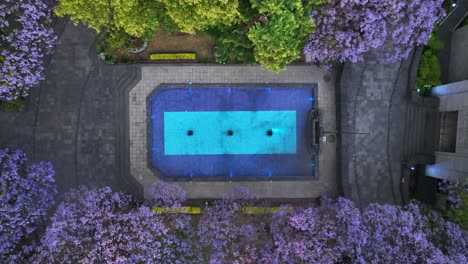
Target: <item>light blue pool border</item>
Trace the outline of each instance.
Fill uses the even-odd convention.
[[[151,98],[157,94],[161,89],[182,88],[227,88],[231,87],[240,88],[265,88],[270,86],[277,88],[307,88],[312,89],[314,95],[318,95],[318,83],[159,83],[146,98],[146,108],[147,142],[147,167],[156,175],[163,180],[171,182],[186,182],[190,181],[201,182],[228,182],[257,181],[301,181],[308,180],[317,181],[320,179],[319,174],[319,159],[318,154],[314,157],[315,161],[314,172],[313,176],[296,176],[292,175],[287,177],[277,176],[273,178],[268,178],[256,175],[240,177],[226,178],[221,179],[218,177],[197,177],[188,179],[188,178],[169,176],[165,175],[152,165],[151,158],[151,133],[152,129],[151,124]],[[319,100],[317,98],[314,109],[318,111],[318,104]]]

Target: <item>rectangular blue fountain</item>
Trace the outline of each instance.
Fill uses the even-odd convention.
[[[221,180],[250,179],[310,179],[315,177],[317,157],[309,152],[309,143],[311,142],[309,113],[316,108],[316,84],[160,84],[148,98],[148,151],[150,167],[166,180],[178,180],[185,181],[211,179]],[[188,136],[190,129],[194,134]],[[232,131],[232,135],[228,136],[228,131]],[[271,137],[267,134],[270,129]]]
[[[239,154],[296,154],[296,111],[204,111],[202,112],[164,112],[164,155],[208,155]],[[188,136],[188,131],[191,131],[192,135]],[[228,135],[228,131],[231,131],[232,135]]]

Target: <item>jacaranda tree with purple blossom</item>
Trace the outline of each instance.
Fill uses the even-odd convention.
[[[280,211],[274,215],[270,228],[274,243],[272,254],[272,263],[328,263],[332,264],[342,262],[346,260],[350,260],[361,253],[361,246],[365,240],[366,234],[362,231],[360,210],[355,207],[352,201],[342,198],[340,198],[335,201],[328,198],[322,198],[321,205],[317,207],[301,208],[297,208],[290,214],[285,214],[284,211]]]
[[[25,153],[19,150],[11,151],[8,149],[0,150],[0,257],[0,262],[5,263],[10,262],[19,263],[31,253],[34,242],[34,233],[39,225],[45,218],[49,209],[54,205],[54,195],[57,193],[54,178],[54,171],[51,164],[47,162],[42,162],[30,164],[26,163],[27,159]]]
[[[129,210],[130,197],[122,194],[112,192],[110,188],[89,189],[84,187],[80,187],[70,191],[66,194],[51,218],[51,223],[43,236],[35,258],[35,262],[42,263],[92,263],[106,260],[105,245],[101,246],[99,242],[101,238],[101,234],[97,233],[99,229],[105,226],[110,226],[111,220],[118,215],[121,210]]]
[[[198,225],[198,233],[200,237],[200,241],[204,248],[205,254],[204,259],[210,263],[272,263],[268,261],[271,254],[270,250],[272,243],[271,238],[266,231],[266,227],[269,223],[270,215],[252,214],[245,214],[242,208],[248,206],[258,206],[260,202],[257,197],[246,189],[241,187],[233,188],[231,193],[226,195],[223,199],[216,202],[213,207],[206,208],[203,212]]]
[[[310,16],[312,20],[316,25],[316,30],[310,34],[308,42],[303,52],[310,53],[313,63],[328,66],[335,62],[357,62],[363,60],[363,55],[371,51],[381,62],[390,63],[407,58],[414,47],[418,45],[425,45],[430,37],[434,23],[443,17],[445,13],[441,5],[443,0],[331,0],[317,12],[313,12]]]
[[[199,251],[196,241],[193,237],[195,233],[189,224],[190,219],[188,216],[156,214],[146,205],[135,207],[129,196],[119,193],[112,192],[110,188],[89,189],[85,187],[80,187],[69,192],[59,206],[51,219],[51,223],[42,239],[33,261],[39,263],[199,263]],[[186,194],[180,187],[158,182],[153,189],[161,193],[151,193],[148,197],[162,197],[162,200],[177,203],[182,202]],[[157,198],[148,200],[148,205],[152,204]],[[176,190],[180,190],[178,194],[171,193]]]
[[[42,238],[40,246],[35,250],[36,254],[29,261],[36,263],[269,263],[460,263],[467,263],[468,242],[467,234],[457,225],[440,218],[436,214],[422,215],[420,206],[415,202],[405,206],[371,204],[362,212],[349,200],[342,198],[334,199],[322,198],[319,204],[305,207],[282,206],[278,212],[272,214],[265,211],[267,204],[244,188],[236,188],[222,199],[215,202],[212,207],[203,208],[201,218],[193,219],[187,214],[183,214],[182,205],[186,198],[185,191],[178,185],[159,181],[151,187],[146,200],[140,206],[125,195],[112,192],[110,188],[90,189],[81,187],[68,193],[51,219],[51,224]]]
[[[452,178],[448,180],[445,180],[439,184],[439,190],[447,194],[447,202],[448,208],[444,212],[446,218],[456,223],[460,224],[463,228],[468,229],[468,178]]]
[[[466,230],[461,229],[459,225],[441,218],[436,215],[435,218],[430,220],[436,222],[433,228],[426,229],[427,236],[430,242],[434,244],[434,246],[444,254],[446,261],[445,263],[468,263],[468,235]],[[443,263],[441,260],[440,263]]]
[[[0,100],[11,102],[16,100],[21,97],[26,97],[30,88],[38,85],[39,81],[43,80],[44,62],[44,56],[51,53],[55,44],[57,39],[51,26],[51,10],[45,3],[40,0],[7,0],[0,2]]]
[[[429,242],[425,233],[426,221],[419,211],[419,207],[414,204],[410,204],[404,210],[398,206],[388,205],[371,204],[363,213],[363,227],[368,236],[362,250],[361,260],[364,262],[374,261],[384,263],[394,262],[395,263],[439,263],[434,261],[444,260],[442,252]]]

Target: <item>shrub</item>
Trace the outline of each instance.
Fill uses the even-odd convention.
[[[438,38],[437,31],[438,33],[438,28],[436,25],[433,30],[430,38],[427,45],[425,47],[421,59],[419,66],[416,82],[416,87],[422,89],[426,90],[430,88],[441,84],[440,78],[441,74],[441,66],[438,57],[439,52],[443,48],[443,44]]]
[[[114,28],[110,28],[101,33],[99,41],[96,47],[96,51],[102,60],[109,64],[113,64],[117,62],[118,58],[116,54],[116,50],[123,48],[126,44],[128,40],[129,36],[124,31]]]
[[[240,28],[232,28],[228,29],[224,29],[219,32],[219,36],[217,36],[217,47],[216,62],[221,63],[231,62],[235,62],[251,64],[255,63],[255,60],[253,50],[253,44],[248,38],[245,32]]]
[[[459,224],[465,229],[468,229],[468,179],[452,179],[448,181],[446,180],[439,184],[439,189],[443,192],[447,193],[448,197],[447,201],[449,206],[448,210],[444,212],[445,215],[449,220]]]
[[[57,192],[53,177],[54,171],[51,164],[47,162],[42,162],[26,165],[27,158],[23,152],[18,150],[12,152],[8,149],[0,150],[0,230],[0,262],[4,263],[9,262],[23,262],[22,258],[26,258],[31,253],[32,249],[31,245],[35,242],[33,236],[37,229],[37,226],[43,222],[48,211],[54,204],[54,196]]]
[[[24,110],[25,105],[25,101],[24,97],[18,97],[16,100],[12,101],[4,101],[0,102],[3,109],[8,112],[20,112]]]
[[[159,53],[155,54],[151,54],[150,57],[151,60],[195,60],[196,58],[196,54],[194,53]]]

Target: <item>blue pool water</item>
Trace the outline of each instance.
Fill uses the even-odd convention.
[[[164,112],[164,155],[203,155],[242,154],[296,154],[296,111],[205,111],[203,112]],[[189,130],[193,133],[191,137],[186,134]],[[271,129],[271,135],[266,134]],[[231,131],[229,135],[227,131]]]
[[[315,163],[307,149],[308,137],[307,115],[315,106],[315,85],[272,85],[258,86],[234,85],[227,86],[219,85],[174,85],[163,85],[148,97],[149,125],[149,161],[151,166],[166,178],[173,179],[222,178],[226,179],[247,178],[281,178],[314,177]]]

